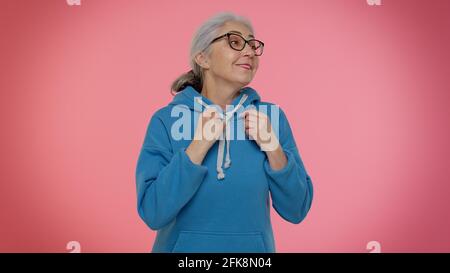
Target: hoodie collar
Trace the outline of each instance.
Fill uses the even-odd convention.
[[[196,89],[189,85],[179,92],[169,104],[170,105],[177,105],[182,104],[188,106],[191,110],[198,109],[194,107],[195,103],[195,98],[200,97],[203,102],[209,105],[215,105],[212,101],[207,98],[199,93]],[[238,105],[243,95],[246,94],[247,98],[242,105],[244,108],[249,105],[260,101],[260,97],[256,90],[250,87],[245,87],[240,90],[239,95],[233,100],[231,104],[233,108]]]

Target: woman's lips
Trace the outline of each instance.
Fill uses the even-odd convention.
[[[237,65],[247,70],[251,70],[251,66],[246,64],[239,64]]]

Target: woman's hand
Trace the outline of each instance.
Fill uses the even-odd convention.
[[[269,117],[265,113],[258,111],[254,109],[244,111],[239,115],[244,118],[244,123],[245,131],[249,138],[254,140],[260,147],[262,151],[275,151],[279,146],[279,142],[275,133],[271,125]]]
[[[269,118],[266,114],[255,109],[247,110],[240,114],[241,117],[244,117],[244,121],[245,131],[248,136],[256,142],[262,151],[266,152],[267,157],[270,165],[272,169],[277,170],[282,169],[287,163],[287,158],[283,150],[273,129]]]
[[[208,107],[199,117],[197,122],[197,126],[195,131],[194,138],[186,150],[187,155],[188,155],[193,163],[200,165],[209,150],[213,145],[221,136],[225,128],[225,123],[221,117],[221,115],[215,107]]]

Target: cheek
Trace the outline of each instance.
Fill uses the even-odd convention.
[[[241,57],[240,54],[241,53],[230,48],[224,48],[221,55],[221,60],[224,65],[230,67],[235,66],[235,65]]]
[[[227,73],[234,69],[235,64],[234,64],[238,58],[236,57],[234,53],[225,53],[218,56],[217,55],[214,61],[214,71],[218,72]]]

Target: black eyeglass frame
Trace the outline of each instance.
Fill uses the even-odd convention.
[[[245,47],[247,43],[255,52],[255,56],[260,56],[262,55],[264,48],[264,43],[261,41],[256,39],[252,39],[246,40],[245,38],[238,34],[229,32],[230,33],[225,33],[225,34],[215,38],[211,41],[209,45],[225,37],[227,37],[228,43],[231,48],[237,51],[242,51]],[[231,45],[230,37],[231,35],[235,35],[238,36],[244,40],[244,43],[242,48],[241,49],[237,49]],[[257,55],[256,52],[256,51],[259,47],[255,49],[254,50],[250,44],[251,41],[255,41],[259,43],[260,43],[261,47],[262,47],[261,52],[261,54]]]

